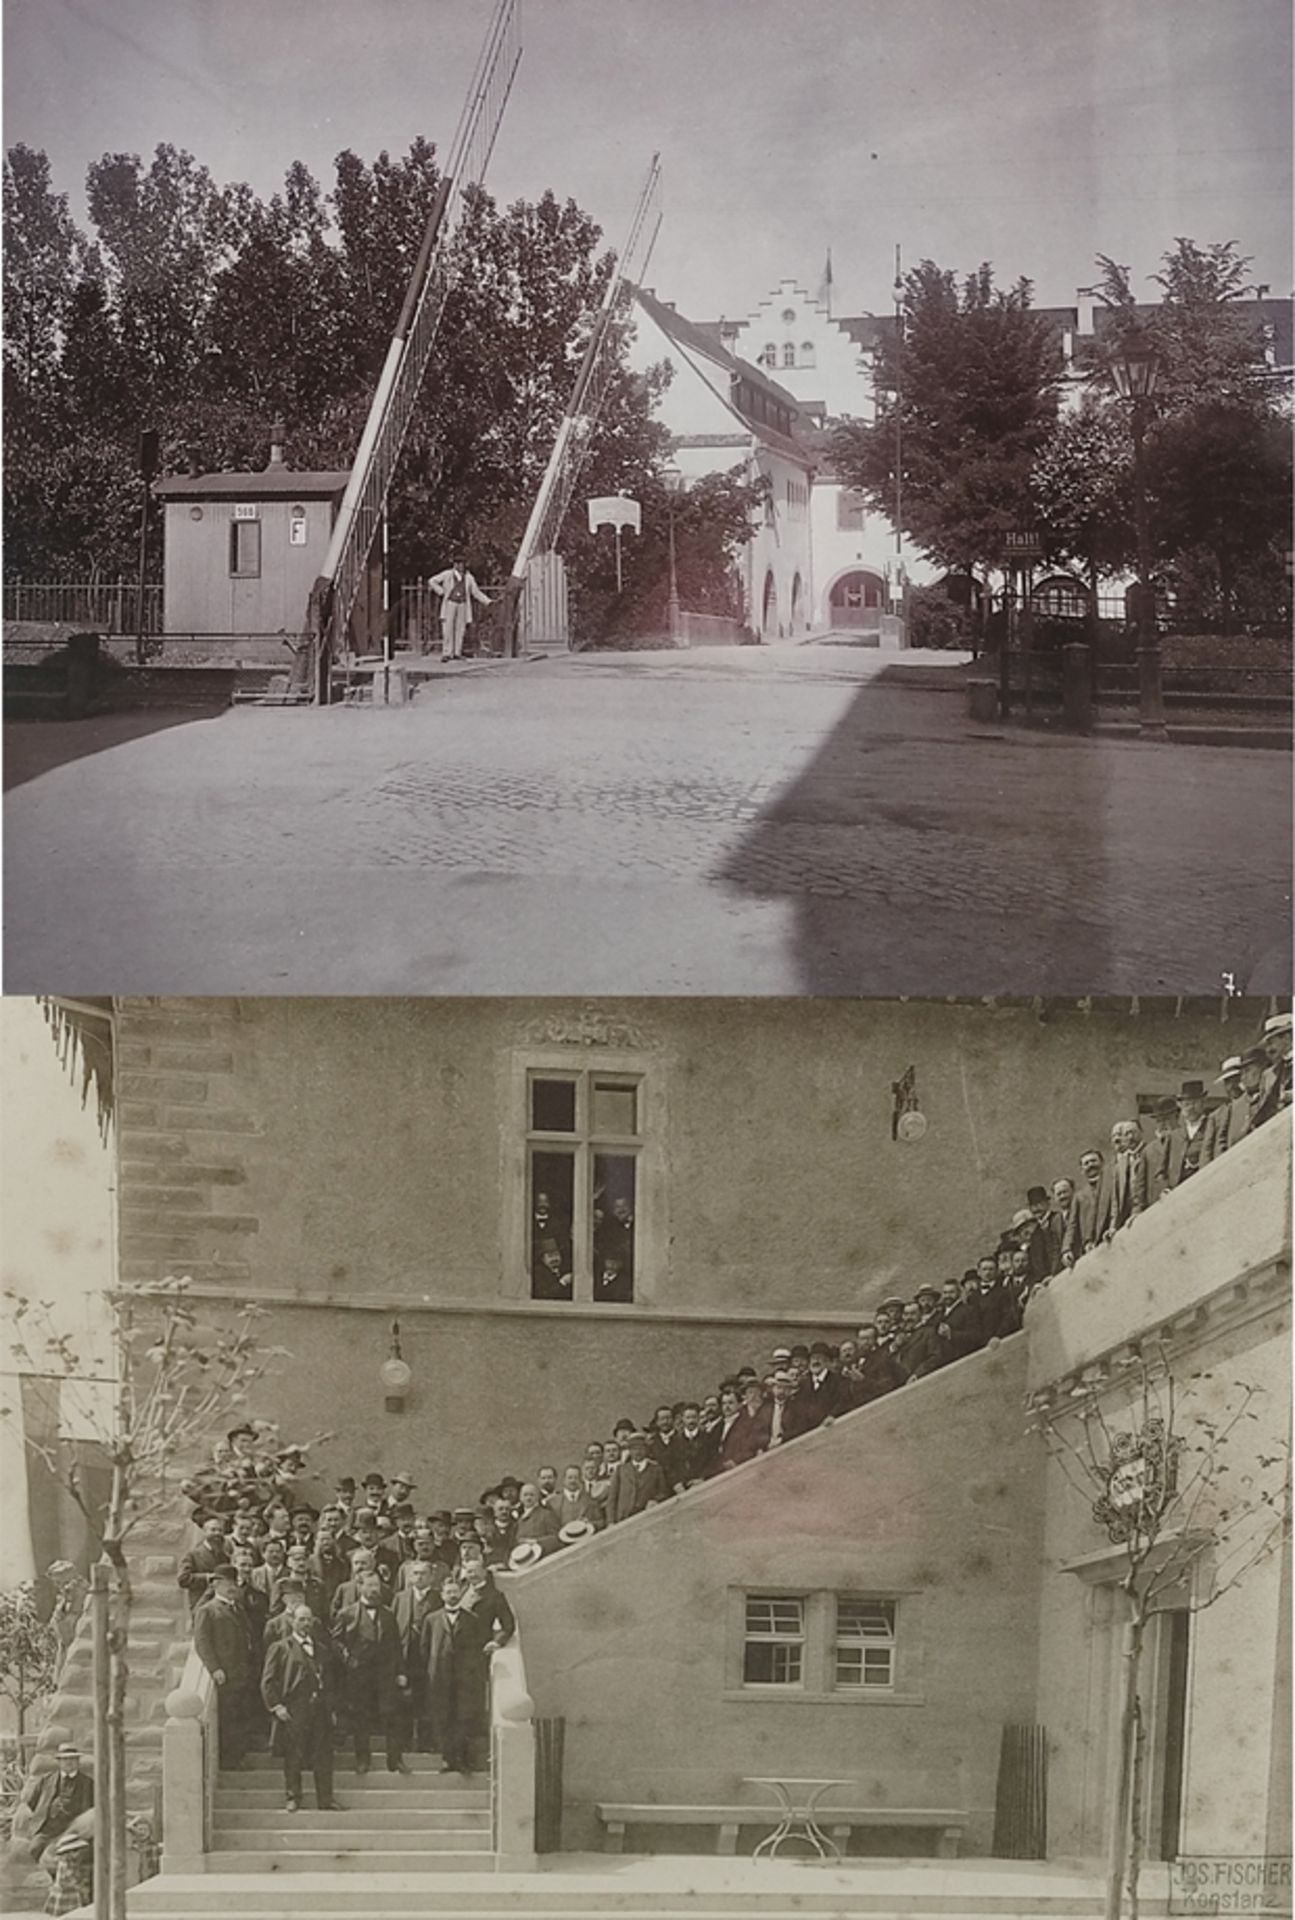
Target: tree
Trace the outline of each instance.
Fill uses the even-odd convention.
[[[91,1601],[108,1609],[108,1672],[96,1675],[96,1691],[106,1696],[108,1804],[97,1809],[96,1870],[108,1872],[110,1920],[125,1920],[127,1863],[126,1756],[126,1700],[132,1588],[126,1549],[133,1530],[168,1511],[178,1474],[207,1446],[284,1354],[282,1349],[259,1346],[256,1334],[267,1310],[244,1304],[225,1322],[201,1321],[188,1298],[188,1279],[170,1277],[155,1285],[124,1289],[110,1296],[117,1377],[109,1419],[84,1389],[87,1370],[72,1338],[53,1323],[50,1307],[7,1289],[5,1295],[13,1322],[13,1348],[19,1369],[60,1376],[65,1404],[74,1412],[80,1432],[96,1436],[112,1474],[106,1509],[90,1499],[71,1448],[60,1442],[48,1447],[26,1440],[82,1511],[98,1551]]]
[[[1289,436],[1280,393],[1267,373],[1253,307],[1247,305],[1249,262],[1231,241],[1201,246],[1180,236],[1154,277],[1163,297],[1150,309],[1138,306],[1126,267],[1099,255],[1099,290],[1108,318],[1095,347],[1093,370],[1096,385],[1113,391],[1113,365],[1132,341],[1156,354],[1155,416],[1146,435],[1146,469],[1152,543],[1171,577],[1192,581],[1204,616],[1232,632],[1237,612],[1237,582],[1253,581],[1262,600],[1279,597],[1292,488]]]
[[[1124,1412],[1108,1416],[1102,1402],[1113,1386],[1090,1386],[1062,1408],[1036,1407],[1033,1421],[1052,1458],[1112,1542],[1122,1549],[1123,1571],[1119,1584],[1127,1609],[1119,1758],[1109,1834],[1106,1920],[1137,1917],[1144,1834],[1146,1722],[1141,1666],[1148,1633],[1157,1617],[1172,1609],[1199,1614],[1234,1592],[1257,1566],[1279,1551],[1290,1533],[1291,1452],[1280,1411],[1258,1437],[1249,1435],[1262,1389],[1203,1370],[1180,1382],[1165,1347],[1152,1341],[1133,1358],[1123,1385]],[[1244,1459],[1232,1459],[1248,1436],[1254,1441]]]
[[[1029,483],[1037,520],[1054,557],[1081,563],[1087,575],[1094,623],[1100,578],[1122,572],[1134,556],[1131,451],[1127,427],[1111,404],[1089,394],[1079,410],[1060,418],[1035,460]]]
[[[1292,464],[1289,431],[1285,423],[1237,401],[1208,400],[1192,410],[1178,410],[1160,422],[1147,450],[1148,485],[1158,546],[1167,559],[1190,564],[1194,555],[1208,556],[1208,567],[1194,569],[1203,617],[1216,622],[1224,635],[1234,632],[1238,607],[1238,582],[1249,577],[1253,594],[1264,572],[1275,586],[1282,581],[1291,520]]]
[[[1033,463],[1056,420],[1061,364],[1054,333],[1031,309],[1031,284],[1023,279],[1009,290],[996,289],[988,263],[958,286],[955,275],[927,259],[905,276],[902,327],[883,336],[877,373],[876,424],[848,421],[835,427],[830,452],[843,481],[861,491],[876,511],[895,517],[896,473],[901,480],[901,529],[947,570],[961,572],[1001,566],[1007,531],[1029,522],[1033,508],[1029,482]]]
[[[3,189],[3,288],[5,319],[3,354],[10,404],[15,386],[28,395],[54,396],[62,334],[76,281],[86,254],[85,243],[68,213],[67,195],[53,192],[47,155],[18,142],[5,156]]]
[[[0,1694],[13,1705],[20,1747],[24,1737],[29,1713],[53,1690],[60,1659],[61,1645],[54,1626],[40,1617],[33,1583],[28,1582],[0,1593]]]

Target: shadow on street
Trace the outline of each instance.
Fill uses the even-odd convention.
[[[794,907],[800,990],[807,993],[1036,993],[1104,990],[1123,971],[1111,954],[1112,848],[1101,762],[1087,742],[1045,739],[999,726],[970,726],[960,697],[922,698],[902,666],[887,668],[862,686],[807,768],[775,797],[717,876],[744,893],[787,900]]]
[[[225,703],[192,708],[103,714],[76,721],[52,720],[6,720],[3,727],[3,789],[7,792],[64,764],[164,730],[220,717],[229,710]]]

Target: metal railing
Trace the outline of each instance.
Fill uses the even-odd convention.
[[[5,621],[84,626],[115,635],[134,635],[138,630],[137,585],[122,580],[77,582],[6,580],[3,584],[3,617]],[[160,583],[147,583],[143,592],[144,633],[152,636],[162,631],[163,589]]]

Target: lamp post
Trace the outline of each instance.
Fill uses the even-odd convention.
[[[662,480],[667,492],[669,507],[669,565],[668,628],[672,646],[678,646],[681,624],[677,574],[675,517],[677,497],[684,489],[684,475],[677,465],[671,462],[662,469]]]
[[[1144,439],[1149,409],[1159,378],[1160,362],[1154,349],[1136,338],[1128,341],[1112,363],[1112,373],[1120,395],[1129,403],[1132,440],[1135,531],[1137,554],[1137,620],[1139,671],[1139,731],[1143,738],[1167,739],[1154,593],[1150,581],[1151,559],[1144,462]]]

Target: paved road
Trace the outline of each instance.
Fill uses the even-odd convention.
[[[449,673],[407,710],[238,710],[115,743],[34,775],[7,795],[5,988],[9,991],[208,993],[1215,993],[1226,971],[1254,992],[1289,989],[1290,755],[1261,750],[1064,739],[968,723],[962,698],[927,685],[931,662],[827,646],[588,657]]]

